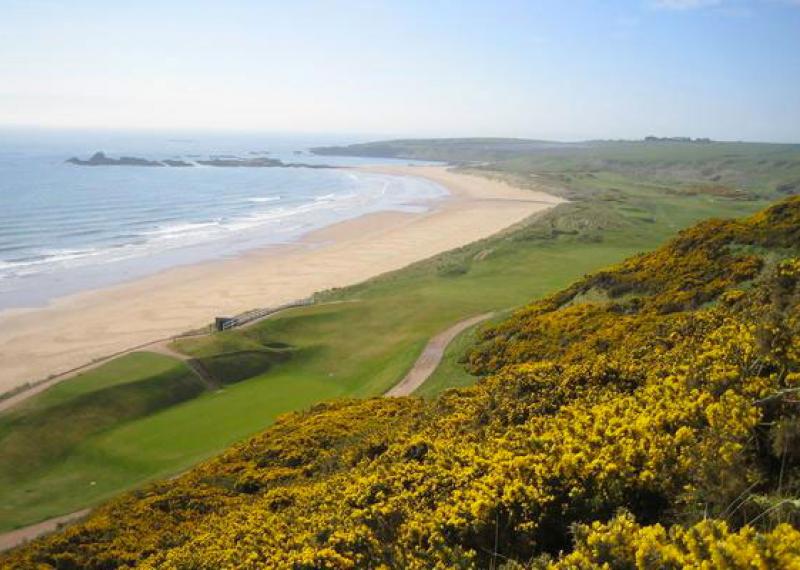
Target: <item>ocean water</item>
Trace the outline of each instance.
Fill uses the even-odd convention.
[[[215,156],[255,157],[262,156],[294,162],[347,166],[391,161],[313,156],[306,151],[313,146],[354,142],[345,138],[236,135],[13,130],[0,132],[0,309],[40,306],[59,296],[122,282],[175,266],[238,255],[251,249],[295,241],[307,233],[336,222],[379,211],[421,211],[447,194],[443,187],[422,179],[356,172],[347,169],[190,167],[80,166],[64,163],[71,155],[85,158],[102,149],[109,157],[132,156],[154,159],[200,160]]]

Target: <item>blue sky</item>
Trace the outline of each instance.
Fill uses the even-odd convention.
[[[0,0],[0,124],[69,127],[208,129],[352,133],[400,136],[517,136],[568,140],[588,138],[633,138],[651,134],[800,142],[800,0],[735,0],[385,1],[146,1],[130,2],[96,1]]]

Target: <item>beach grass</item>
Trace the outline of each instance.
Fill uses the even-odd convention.
[[[600,171],[589,177],[576,177],[569,185],[570,191],[587,197],[539,215],[509,231],[351,287],[320,293],[317,305],[287,310],[248,328],[178,342],[175,347],[207,363],[216,360],[222,380],[236,378],[218,390],[198,392],[191,397],[136,417],[117,417],[100,431],[88,433],[34,470],[19,469],[0,492],[0,529],[9,529],[89,506],[145,481],[174,474],[269,425],[277,416],[330,398],[379,396],[405,375],[429,338],[461,319],[489,311],[505,311],[568,285],[582,275],[658,245],[681,229],[703,218],[744,216],[763,208],[770,196],[755,193],[746,199],[713,193],[665,191],[663,184],[614,171]],[[474,334],[473,328],[460,335],[447,350],[442,364],[417,394],[427,396],[475,381],[460,368],[458,361]],[[13,414],[24,414],[69,402],[75,389],[88,398],[108,388],[100,382],[79,388],[70,380],[32,398]],[[496,169],[492,175],[520,178],[531,166],[522,164]],[[237,353],[269,355],[240,365],[235,357]],[[120,370],[114,377],[123,384],[142,372]],[[61,429],[71,431],[70,414],[59,413]],[[0,447],[0,465],[8,460]]]

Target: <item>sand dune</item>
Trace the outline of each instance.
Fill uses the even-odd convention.
[[[388,174],[421,176],[447,186],[452,195],[424,213],[378,213],[341,223],[311,234],[297,244],[264,249],[232,259],[181,267],[115,287],[63,297],[46,308],[0,312],[0,393],[30,381],[35,381],[130,347],[205,325],[217,315],[235,314],[251,308],[277,305],[328,288],[345,286],[488,236],[560,201],[557,197],[474,176],[450,172],[443,167],[394,167],[370,167]]]

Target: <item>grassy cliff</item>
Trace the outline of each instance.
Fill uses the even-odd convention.
[[[734,221],[712,220],[682,232],[665,246],[589,275],[478,333],[466,362],[481,380],[471,387],[445,391],[437,398],[341,400],[282,417],[273,427],[175,479],[128,494],[101,507],[84,523],[6,555],[0,562],[7,568],[382,568],[561,567],[677,568],[695,566],[736,568],[797,566],[800,562],[800,261],[800,198],[791,198],[751,217]]]

